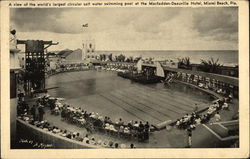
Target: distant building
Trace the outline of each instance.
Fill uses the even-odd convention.
[[[85,59],[92,58],[96,58],[94,57],[95,55],[95,41],[92,39],[87,39],[87,41],[86,39],[82,45],[83,49],[82,50],[83,59],[82,57],[83,61]]]
[[[61,58],[62,59],[66,59],[66,57],[70,55],[73,51],[73,50],[66,49],[64,50],[63,50],[57,53],[57,56]]]
[[[56,64],[60,63],[61,59],[57,54],[59,52],[55,51],[53,52],[48,52],[47,55],[47,63],[49,67],[48,69],[52,69],[55,70],[56,69],[58,65]]]
[[[240,76],[239,75],[238,72],[239,74],[239,69],[236,65],[236,67],[227,66],[223,66],[219,69],[221,69],[221,74],[224,75],[236,77]]]
[[[90,32],[88,27],[85,27],[84,30],[83,35],[82,39],[83,37],[82,46],[82,60],[83,60],[87,63],[95,65],[99,65],[100,63],[100,56],[95,52],[96,48],[96,46],[94,38],[93,39],[90,33],[92,32]]]
[[[217,74],[225,75],[227,76],[238,77],[239,73],[239,69],[236,65],[235,67],[229,66],[220,66],[219,68],[219,72]],[[200,69],[201,64],[191,64],[191,70],[196,71],[202,71],[201,67]]]
[[[160,62],[162,66],[166,66],[170,68],[178,68],[178,63],[171,60],[165,60],[163,61],[158,61]]]
[[[82,52],[82,50],[81,49],[77,49],[71,52],[66,54],[65,59],[65,60],[69,61],[70,60],[77,61],[78,60],[82,60],[82,55],[83,57]]]

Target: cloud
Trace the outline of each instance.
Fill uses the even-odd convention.
[[[196,9],[196,10],[193,15],[193,29],[199,32],[200,35],[212,40],[219,40],[217,41],[226,40],[237,40],[238,38],[238,8],[234,7],[235,8],[222,8],[217,7],[213,8],[208,8]]]
[[[213,49],[217,50],[222,49],[237,49],[238,35],[238,21],[237,17],[238,9],[225,7],[221,8],[188,8],[175,8],[161,7],[149,8],[144,8],[59,8],[51,8],[47,9],[43,8],[27,9],[28,8],[16,9],[11,9],[11,23],[16,30],[21,39],[43,39],[52,40],[61,44],[55,47],[62,47],[74,49],[80,47],[82,37],[91,36],[96,42],[96,48],[103,50],[144,50],[162,50],[192,50]],[[82,24],[89,24],[89,28],[82,28]]]
[[[156,33],[158,31],[160,24],[168,20],[174,18],[178,14],[179,10],[170,8],[144,8],[140,9],[136,8],[90,8],[60,9],[56,8],[46,9],[40,8],[32,9],[22,8],[20,9],[11,9],[11,20],[17,28],[18,27],[21,31],[48,31],[58,33],[71,33],[73,34],[80,33],[82,24],[89,23],[92,31],[102,31],[112,29],[118,27],[118,26],[123,27],[132,24],[137,32],[151,32]]]
[[[181,8],[178,9],[174,8],[150,8],[152,9],[146,8],[141,9],[140,12],[140,13],[134,15],[136,15],[132,23],[133,24],[136,31],[141,32],[146,32],[159,33],[159,27],[160,27],[162,23],[166,22],[174,18],[178,15],[181,10]]]
[[[38,8],[19,8],[15,9],[11,9],[11,11],[10,12],[12,25],[13,25],[18,28],[19,28],[20,31],[44,31],[61,32],[61,30],[57,23],[54,22],[58,21],[56,20],[61,18],[61,13],[65,11],[65,9],[60,9],[52,8],[54,9]]]

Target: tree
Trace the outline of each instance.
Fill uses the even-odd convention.
[[[106,61],[106,56],[107,55],[103,54],[103,61]]]
[[[112,61],[112,53],[108,55],[108,58],[111,62]]]
[[[129,62],[133,62],[134,60],[132,56],[131,56],[127,59],[129,59]]]
[[[117,55],[114,57],[115,61],[118,61],[118,56]]]
[[[136,57],[135,59],[134,57],[134,62],[136,63],[142,58],[140,57]]]
[[[178,67],[181,68],[186,69],[190,69],[191,65],[190,58],[189,57],[185,57],[183,58],[178,58]]]
[[[120,54],[117,58],[117,61],[122,62],[124,62],[126,57],[124,55]]]
[[[200,69],[205,72],[216,73],[220,73],[220,67],[224,66],[223,65],[219,63],[219,59],[213,60],[215,59],[211,58],[210,59],[206,61],[206,60],[201,59],[201,62]]]

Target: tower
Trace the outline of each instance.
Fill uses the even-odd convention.
[[[95,40],[91,37],[89,29],[88,24],[84,24],[83,26],[82,39],[82,60],[90,59],[91,58],[95,58],[96,54],[95,56]]]

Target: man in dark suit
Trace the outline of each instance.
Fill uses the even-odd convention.
[[[44,109],[42,105],[39,105],[38,109],[39,115],[39,121],[42,121],[43,120],[43,116],[45,112],[44,113]]]

